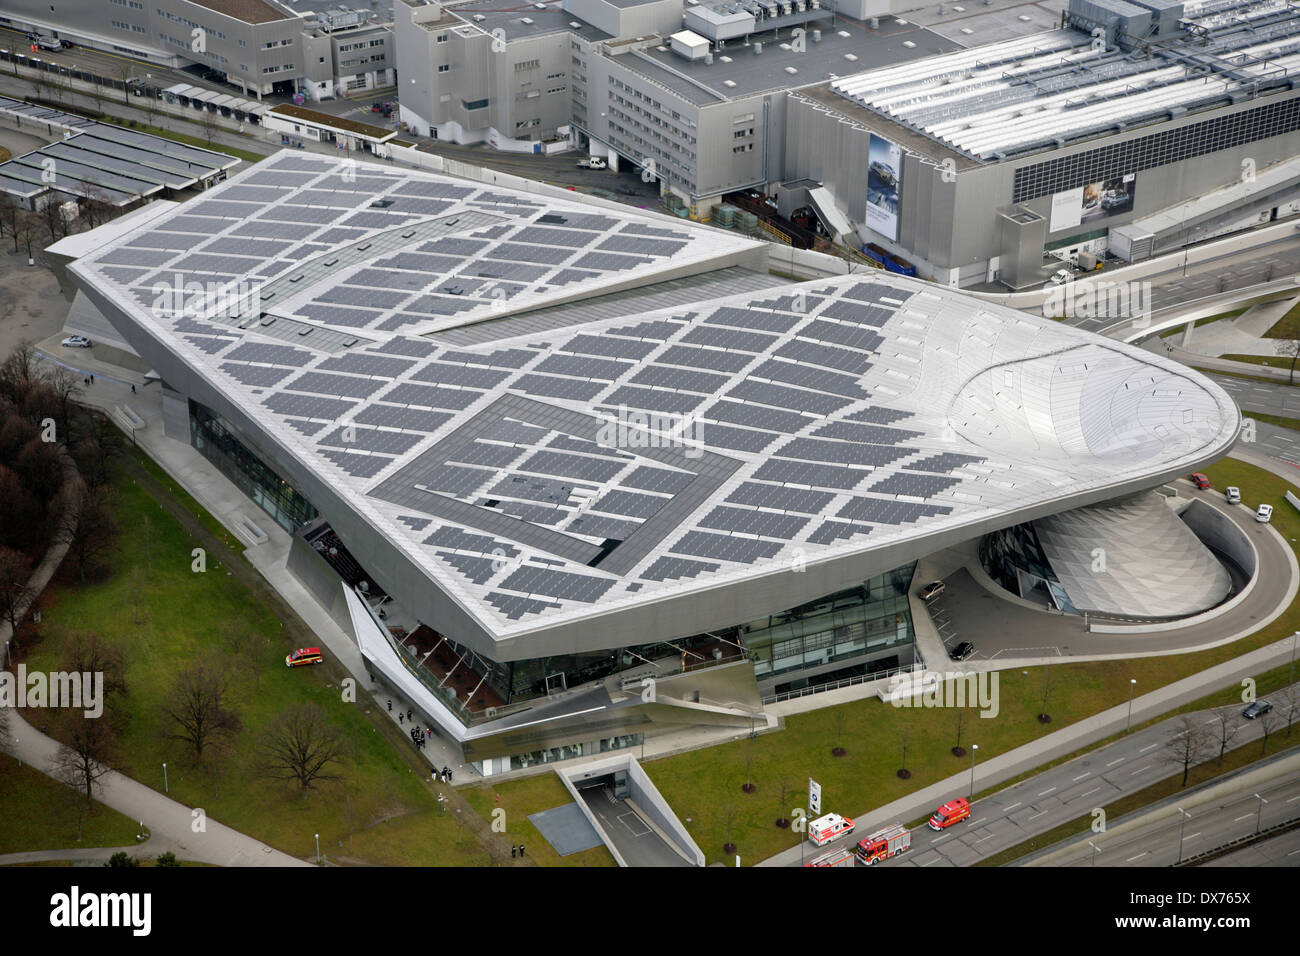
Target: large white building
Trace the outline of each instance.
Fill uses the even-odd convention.
[[[935,551],[1056,514],[1151,488],[1225,454],[1241,421],[1229,396],[1207,379],[1159,356],[923,282],[877,272],[795,284],[768,273],[763,244],[689,223],[427,174],[284,151],[179,207],[156,203],[116,223],[69,268],[80,289],[70,325],[139,358],[163,378],[167,434],[197,447],[295,538],[288,566],[355,637],[374,674],[407,694],[486,773],[553,756],[619,747],[681,724],[743,726],[758,712],[761,691],[914,661],[910,598],[915,561]],[[642,698],[641,677],[658,680],[655,698]]]

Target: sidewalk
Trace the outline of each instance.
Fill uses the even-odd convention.
[[[116,771],[110,771],[99,779],[96,797],[103,804],[133,819],[144,822],[153,836],[166,844],[181,859],[227,866],[305,866],[310,864],[271,848],[256,840],[210,818],[205,819],[204,832],[194,832],[195,819],[191,809]],[[10,728],[13,754],[23,763],[42,770],[50,765],[60,745],[34,728],[15,711],[10,713]]]

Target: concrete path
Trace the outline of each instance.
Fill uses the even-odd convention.
[[[92,866],[104,865],[115,853],[123,852],[140,860],[153,859],[167,852],[173,852],[180,861],[182,847],[167,839],[152,835],[147,839],[132,846],[104,847],[20,852],[0,855],[0,866],[5,866],[54,861],[66,861],[73,865]]]
[[[110,771],[99,780],[96,798],[105,805],[135,820],[144,821],[153,835],[163,841],[181,859],[227,866],[305,866],[309,864],[272,848],[210,818],[202,820],[203,832],[195,832],[200,823],[192,809],[116,771]],[[23,763],[44,771],[55,758],[60,745],[34,728],[16,712],[10,712],[11,752]]]

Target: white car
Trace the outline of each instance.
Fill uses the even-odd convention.
[[[1257,522],[1264,523],[1270,522],[1273,511],[1273,506],[1268,504],[1261,504],[1258,508],[1255,515]]]
[[[1069,283],[1073,280],[1073,273],[1067,269],[1058,269],[1050,278],[1050,283],[1054,285],[1061,285]]]
[[[77,348],[90,348],[92,344],[91,340],[83,336],[77,335],[72,335],[61,340],[62,347]]]
[[[604,170],[608,168],[604,159],[597,157],[591,157],[587,159],[579,161],[576,165],[580,168],[595,170]]]
[[[1241,501],[1241,497],[1239,488],[1235,486],[1230,486],[1225,489],[1225,495],[1226,501],[1230,504],[1239,504]]]

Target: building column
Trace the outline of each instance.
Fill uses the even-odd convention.
[[[1180,346],[1184,348],[1188,348],[1195,325],[1195,320],[1188,322],[1184,328]]]

